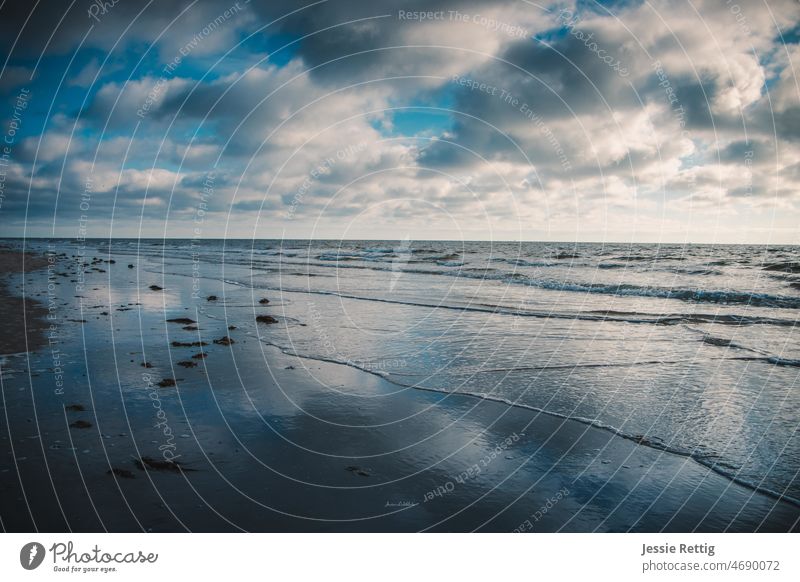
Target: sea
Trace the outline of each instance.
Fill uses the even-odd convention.
[[[464,394],[594,426],[619,436],[705,466],[739,484],[800,505],[800,384],[800,310],[800,253],[795,246],[391,240],[94,239],[89,241],[28,239],[5,242],[21,248],[109,258],[135,267],[142,284],[166,275],[192,278],[197,304],[209,303],[203,292],[204,280],[224,281],[225,294],[207,316],[233,320],[269,313],[279,323],[261,328],[259,340],[301,357],[337,362],[383,377],[399,389]]]

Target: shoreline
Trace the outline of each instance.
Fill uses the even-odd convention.
[[[420,386],[410,386],[386,378],[380,373],[349,363],[332,359],[301,354],[289,350],[283,346],[269,342],[264,342],[285,354],[296,358],[345,366],[376,377],[397,387],[456,397],[462,397],[486,401],[551,417],[565,422],[576,423],[630,441],[639,446],[648,448],[689,460],[704,468],[708,469],[735,484],[776,500],[800,508],[800,499],[754,484],[712,464],[706,462],[689,452],[650,440],[643,436],[629,434],[613,426],[603,424],[591,419],[566,415],[488,395],[465,392],[452,392]]]

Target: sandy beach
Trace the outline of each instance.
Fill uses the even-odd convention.
[[[268,297],[209,276],[201,279],[171,274],[144,259],[90,255],[83,259],[59,257],[53,339],[48,346],[29,344],[30,353],[3,357],[0,478],[0,517],[5,531],[581,531],[795,531],[800,507],[736,483],[691,459],[641,444],[587,424],[481,398],[399,387],[376,374],[337,363],[299,357],[270,344],[278,328],[310,324],[284,318],[280,293]],[[48,269],[26,274],[26,293],[47,298]],[[9,298],[16,292],[14,274],[5,274]]]

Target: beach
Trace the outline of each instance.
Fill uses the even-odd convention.
[[[9,288],[7,277],[25,271],[34,271],[46,266],[46,260],[41,256],[0,249],[0,306],[0,321],[3,321],[3,332],[0,336],[0,354],[8,354],[19,353],[40,348],[44,342],[44,316],[46,311],[42,305],[27,298],[23,299],[21,283],[14,288]]]
[[[436,348],[426,343],[421,355],[402,349],[403,337],[393,327],[401,319],[387,302],[369,316],[381,325],[366,330],[367,306],[353,309],[344,297],[356,291],[341,289],[339,295],[308,293],[326,291],[324,261],[302,261],[307,266],[258,263],[276,254],[262,253],[243,262],[213,259],[213,248],[168,255],[156,243],[152,251],[93,243],[88,249],[63,240],[29,249],[38,258],[25,262],[25,312],[47,324],[48,340],[30,341],[27,351],[17,344],[3,349],[0,483],[0,517],[4,531],[491,531],[491,532],[642,532],[796,531],[800,509],[790,493],[795,482],[777,491],[796,448],[794,436],[784,440],[783,471],[771,483],[709,460],[657,434],[630,432],[628,425],[603,422],[600,415],[562,414],[556,406],[537,411],[535,402],[470,390],[442,389],[433,381],[404,383],[396,378],[425,371],[427,379],[445,378],[445,370],[427,374],[424,357],[434,361]],[[381,275],[395,291],[413,286],[413,252],[399,249]],[[458,320],[458,335],[522,332],[496,308],[479,327],[473,320]],[[427,306],[407,320],[428,329],[436,329],[435,316],[474,317],[452,305]],[[21,274],[4,270],[3,305],[21,305]],[[602,385],[604,368],[587,369],[595,383],[578,374],[572,381],[589,396]],[[373,345],[393,345],[394,357],[367,352],[358,342],[368,330]],[[734,361],[796,376],[796,367]],[[547,330],[556,334],[561,318],[555,306],[547,319]],[[4,336],[17,337],[20,331],[4,323]],[[366,295],[348,300],[358,306],[369,302]],[[694,350],[720,348],[700,341]],[[543,362],[528,361],[526,375]],[[19,265],[19,254],[3,253]],[[349,306],[339,315],[334,302]],[[569,319],[571,325],[583,325],[581,318]]]

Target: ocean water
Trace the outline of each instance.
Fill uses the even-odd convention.
[[[797,328],[800,299],[800,255],[796,247],[507,242],[223,240],[139,240],[89,241],[87,253],[135,264],[143,285],[166,274],[191,277],[196,301],[208,318],[223,318],[238,325],[264,312],[275,316],[279,324],[257,327],[260,340],[300,356],[339,362],[386,378],[401,390],[420,389],[492,399],[543,414],[573,419],[704,465],[739,483],[800,505],[800,442],[797,431],[800,415],[800,335]],[[29,249],[75,253],[77,241],[15,241]],[[204,280],[225,280],[225,295],[212,304],[204,300]],[[322,377],[321,388],[348,391],[346,386],[326,386]]]

